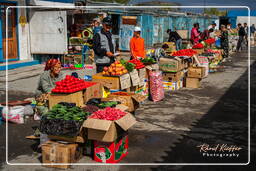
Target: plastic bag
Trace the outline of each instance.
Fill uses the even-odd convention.
[[[150,74],[150,92],[152,100],[155,102],[162,100],[164,97],[164,90],[162,82],[162,72],[160,71],[151,71]]]
[[[24,115],[26,115],[30,116],[34,114],[34,111],[32,106],[31,105],[27,105],[25,106],[24,107]]]
[[[7,107],[4,107],[2,113],[2,114],[4,120],[19,124],[24,124],[24,117],[25,107],[23,106],[16,106],[12,107],[9,107],[8,114],[7,111]]]

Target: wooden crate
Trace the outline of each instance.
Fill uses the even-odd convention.
[[[78,105],[79,107],[84,105],[83,92],[84,91],[79,91],[74,93],[68,94],[53,94],[55,93],[50,94],[49,99],[49,107],[50,109],[55,105],[61,102],[76,103],[77,107]]]
[[[48,165],[43,165],[47,167],[60,168],[65,169],[70,167],[71,166],[67,164],[73,163],[77,162],[82,156],[83,152],[83,149],[77,144],[71,143],[73,144],[64,144],[52,141],[48,141],[42,145],[42,160],[43,164],[50,164]],[[61,163],[66,164],[68,165],[50,165],[54,163]]]
[[[200,79],[198,78],[191,78],[187,77],[186,80],[186,88],[199,88],[201,85]]]
[[[106,87],[110,89],[118,90],[121,89],[120,82],[120,78],[118,77],[103,76],[102,73],[98,73],[92,76],[93,81],[92,79],[93,82],[97,82],[101,83],[104,87]]]

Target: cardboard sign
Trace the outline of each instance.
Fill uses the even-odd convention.
[[[122,91],[124,89],[126,89],[131,87],[131,83],[130,76],[127,72],[127,74],[125,74],[121,76],[120,77],[120,81]]]
[[[140,69],[139,72],[139,80],[140,78],[139,86],[144,86],[145,82],[146,74],[146,69],[144,68],[142,69]]]
[[[132,83],[133,86],[135,86],[139,85],[140,81],[139,74],[138,76],[138,71],[136,70],[132,70],[134,71],[130,72],[130,76]]]

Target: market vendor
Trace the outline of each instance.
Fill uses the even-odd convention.
[[[211,38],[209,37],[213,38],[214,37],[212,33],[213,33],[213,29],[212,28],[208,30],[207,29],[203,31],[201,35],[200,34],[201,40],[205,40]]]
[[[199,23],[196,23],[192,26],[194,26],[191,31],[191,43],[194,45],[198,43],[199,43],[200,35],[199,27]]]
[[[94,18],[92,24],[93,33],[94,35],[99,32],[101,31],[102,27],[100,25],[100,21],[101,23],[100,18],[96,17],[98,18]]]
[[[49,59],[46,63],[46,65],[44,71],[41,75],[39,80],[38,87],[36,91],[36,95],[37,97],[43,94],[47,94],[55,87],[55,83],[58,81],[62,80],[63,76],[61,72],[60,73],[61,65],[61,64],[59,60],[57,59]]]
[[[96,33],[93,38],[93,48],[95,55],[95,61],[97,70],[97,74],[98,73],[102,72],[104,67],[108,67],[109,66],[115,61],[115,55],[114,57],[115,49],[115,44],[112,38],[112,35],[110,31],[112,27],[112,23],[111,18],[107,17],[106,16],[103,20],[103,27],[100,32]]]
[[[175,31],[173,31],[170,29],[168,29],[167,32],[169,36],[168,41],[169,42],[174,42],[176,45],[176,50],[181,50],[182,43],[182,39],[180,35]]]
[[[145,50],[144,40],[141,36],[141,28],[136,26],[134,30],[134,34],[130,41],[130,47],[131,57],[132,59],[145,58],[146,55]]]

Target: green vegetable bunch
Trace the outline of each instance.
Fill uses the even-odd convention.
[[[135,67],[135,64],[128,62],[123,59],[121,59],[120,62],[124,67],[125,65],[125,68],[129,71],[127,72],[132,72]]]
[[[119,103],[115,101],[111,101],[109,102],[101,102],[100,104],[96,105],[101,108],[112,107],[118,104]]]
[[[72,107],[65,106],[60,104],[56,104],[52,109],[45,114],[47,117],[47,119],[60,119],[67,120],[82,121],[86,119],[86,117],[91,113],[87,112],[84,112],[81,108],[76,106]]]
[[[145,64],[152,64],[156,63],[156,62],[153,58],[149,57],[147,57],[141,60],[141,62]]]

